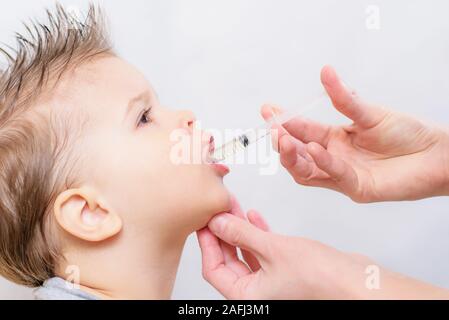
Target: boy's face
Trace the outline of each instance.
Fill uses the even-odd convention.
[[[199,163],[177,163],[181,151],[187,144],[181,144],[179,137],[185,142],[192,142],[195,135],[193,127],[194,117],[192,113],[187,111],[174,111],[160,105],[153,90],[142,74],[133,67],[116,57],[107,57],[93,61],[78,68],[70,79],[61,86],[69,88],[63,91],[64,106],[71,109],[68,114],[74,114],[74,121],[78,121],[76,115],[79,111],[86,116],[86,123],[81,126],[81,141],[76,150],[80,157],[83,183],[93,188],[110,208],[118,213],[123,221],[124,227],[129,226],[146,231],[152,226],[172,229],[177,232],[191,232],[204,226],[213,215],[229,209],[229,195],[222,181],[227,172],[225,168],[211,164],[204,160]],[[200,136],[201,154],[209,154],[211,138],[207,135]],[[193,143],[188,143],[187,150],[191,149]]]

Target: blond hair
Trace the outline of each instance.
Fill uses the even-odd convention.
[[[113,54],[104,26],[103,16],[97,6],[90,5],[85,18],[81,20],[70,14],[60,4],[52,11],[47,10],[47,18],[44,23],[35,21],[25,24],[26,30],[25,34],[16,34],[17,48],[0,47],[0,52],[6,57],[7,65],[0,73],[0,275],[16,283],[33,287],[39,286],[47,279],[54,276],[56,264],[61,255],[60,248],[53,236],[48,222],[53,202],[55,198],[67,182],[67,170],[57,169],[70,167],[69,162],[61,165],[61,154],[69,147],[66,139],[60,139],[60,133],[55,132],[50,120],[32,113],[32,107],[39,98],[54,88],[63,74],[70,68],[74,68],[92,58],[104,54]]]

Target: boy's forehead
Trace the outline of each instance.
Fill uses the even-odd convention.
[[[116,57],[108,57],[95,60],[80,67],[79,70],[75,71],[75,77],[83,87],[88,87],[96,92],[105,92],[110,95],[115,94],[127,94],[134,91],[138,92],[145,88],[149,88],[149,84],[141,72],[140,72],[133,66],[121,59]]]
[[[154,96],[154,92],[150,85],[141,72],[139,72],[136,68],[117,57],[105,57],[83,64],[62,78],[60,84],[58,84],[54,97],[57,103],[63,102],[67,107],[79,109],[87,109],[92,112],[103,107],[111,108],[115,105],[126,105],[131,98],[144,91],[150,91]]]

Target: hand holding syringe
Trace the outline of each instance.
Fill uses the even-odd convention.
[[[320,104],[327,96],[323,93],[310,103],[299,109],[294,111],[285,111],[280,114],[275,116],[264,124],[246,131],[240,135],[234,138],[230,141],[219,147],[214,150],[212,157],[215,162],[220,162],[242,150],[244,150],[250,145],[269,135],[273,124],[279,124],[281,125],[291,120],[320,105]]]

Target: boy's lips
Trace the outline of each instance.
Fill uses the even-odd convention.
[[[229,167],[223,164],[219,163],[211,163],[210,165],[219,175],[223,177],[229,173],[230,171]]]

